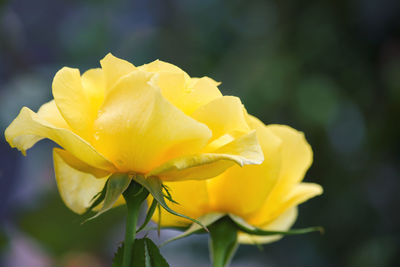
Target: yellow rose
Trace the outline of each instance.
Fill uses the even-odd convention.
[[[173,198],[179,205],[171,203],[171,208],[192,218],[200,218],[208,214],[232,214],[239,217],[252,226],[268,231],[287,231],[293,224],[297,217],[297,206],[306,200],[322,193],[322,188],[319,184],[301,182],[312,161],[312,151],[303,134],[287,126],[281,125],[265,125],[255,117],[249,116],[248,120],[251,128],[256,130],[265,158],[264,162],[260,165],[255,166],[233,167],[215,178],[203,181],[168,182],[164,184],[169,188]],[[186,226],[192,222],[162,211],[160,220],[161,226],[172,226],[179,227]],[[239,243],[266,243],[274,241],[281,237],[276,235],[268,236],[257,236],[239,233]],[[153,220],[158,222],[158,214],[154,213]]]
[[[12,147],[16,147],[23,153],[41,139],[48,138],[60,145],[63,149],[55,148],[53,153],[56,176],[60,193],[67,206],[77,213],[82,213],[89,207],[94,195],[102,189],[108,177],[114,173],[138,173],[145,176],[157,176],[163,181],[177,181],[191,179],[204,179],[216,176],[233,165],[258,164],[263,161],[263,155],[255,134],[246,121],[244,107],[237,97],[223,96],[217,88],[218,83],[208,77],[192,78],[178,67],[158,60],[139,67],[109,54],[100,61],[101,68],[91,69],[80,75],[79,70],[65,67],[58,71],[53,80],[52,89],[54,100],[43,105],[36,114],[25,106],[5,132],[6,139]]]

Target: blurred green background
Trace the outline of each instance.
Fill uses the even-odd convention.
[[[24,105],[36,110],[43,103],[51,99],[51,82],[56,71],[64,66],[79,67],[82,71],[99,65],[98,61],[109,52],[138,65],[159,59],[178,65],[192,76],[209,76],[221,82],[222,93],[240,96],[248,111],[268,123],[287,124],[304,132],[314,151],[314,162],[305,180],[318,183],[326,189],[323,195],[301,206],[296,228],[322,224],[326,229],[325,235],[312,234],[288,237],[278,242],[264,246],[263,250],[248,246],[241,246],[231,266],[363,266],[400,266],[400,122],[400,0],[264,1],[125,0],[105,1],[16,0],[0,2],[0,252],[0,265],[10,267],[31,266],[109,266],[115,249],[123,238],[124,226],[124,209],[118,208],[94,221],[81,225],[81,219],[62,204],[55,186],[51,155],[52,142],[43,141],[28,152],[28,157],[24,157],[4,141],[4,130]],[[172,266],[209,266],[206,235],[199,235],[167,245],[162,251]],[[166,231],[161,234],[162,241],[177,232]]]

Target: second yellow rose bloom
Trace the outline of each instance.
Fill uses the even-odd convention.
[[[257,119],[249,115],[247,120],[251,128],[255,129],[264,154],[265,159],[263,163],[258,165],[240,167],[234,166],[218,176],[209,180],[199,181],[171,182],[165,184],[169,188],[174,200],[179,204],[170,204],[171,208],[181,213],[197,219],[209,214],[231,214],[240,218],[250,225],[266,231],[288,231],[297,218],[297,206],[306,200],[322,193],[322,187],[318,184],[302,182],[305,174],[312,162],[313,158],[312,150],[302,133],[290,127],[282,125],[265,125]],[[153,218],[155,222],[160,222],[163,227],[186,227],[193,222],[161,210],[161,219],[156,212]],[[243,233],[239,233],[238,239],[240,243],[267,243],[279,239],[280,235],[264,236],[256,236]]]

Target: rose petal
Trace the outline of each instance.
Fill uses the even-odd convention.
[[[211,153],[201,153],[174,159],[152,170],[147,176],[160,176],[165,181],[176,181],[188,179],[206,179],[214,177],[220,174],[235,163],[241,166],[249,164],[260,164],[263,160],[263,154],[259,145],[255,131],[238,138],[215,151]]]
[[[16,147],[25,155],[27,149],[31,148],[35,143],[44,138],[49,138],[58,144],[77,158],[94,167],[105,170],[115,170],[114,165],[98,152],[88,143],[80,137],[69,130],[64,128],[58,128],[53,125],[28,108],[23,107],[19,114],[5,131],[5,136],[7,141],[12,147]]]
[[[241,167],[234,166],[229,169],[217,177],[207,181],[210,194],[210,201],[215,210],[221,210],[232,213],[243,217],[256,211],[263,205],[267,197],[275,185],[279,176],[281,160],[280,161],[281,140],[269,130],[264,127],[257,129],[257,134],[265,159],[260,165],[250,165]]]
[[[215,140],[225,134],[229,134],[232,136],[239,136],[250,131],[250,129],[246,121],[244,108],[239,98],[231,96],[223,96],[212,101],[207,104],[202,106],[195,111],[192,115],[194,119],[207,125],[213,132],[213,136],[211,140]]]
[[[107,90],[111,90],[113,86],[117,83],[118,80],[125,75],[128,74],[136,69],[136,67],[132,64],[127,61],[118,58],[109,53],[101,60],[100,61],[101,66],[104,73],[106,85]]]
[[[183,113],[164,98],[159,89],[150,82],[152,74],[140,71],[134,71],[120,80],[109,93],[102,107],[99,112],[99,116],[95,122],[96,148],[117,164],[120,171],[133,171],[145,174],[155,167],[170,159],[198,151],[205,146],[211,136],[211,132],[206,125],[198,122]]]
[[[54,149],[53,152],[54,167],[55,171],[57,184],[61,197],[66,205],[69,208],[76,213],[81,214],[85,212],[91,205],[94,197],[97,193],[101,192],[110,174],[107,175],[100,179],[89,173],[80,171],[68,164],[68,162],[76,162],[76,159],[66,151],[59,149]]]
[[[54,100],[51,100],[40,107],[37,113],[38,116],[43,119],[55,126],[55,127],[60,128],[70,129],[69,125],[66,122],[59,111]]]

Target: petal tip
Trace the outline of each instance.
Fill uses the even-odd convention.
[[[321,195],[324,193],[324,190],[322,186],[318,184],[314,184],[316,185],[316,196]]]
[[[106,60],[110,58],[115,58],[115,56],[110,52],[108,52],[100,61],[100,62]]]

